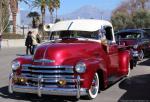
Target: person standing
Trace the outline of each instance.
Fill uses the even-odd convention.
[[[32,40],[32,53],[33,55],[35,51],[35,47],[36,48],[38,44],[37,39],[37,32],[36,31],[32,31],[32,36],[31,34]]]
[[[26,48],[26,52],[27,56],[29,53],[28,53],[29,51],[32,56],[32,43],[33,43],[31,35],[33,34],[31,33],[33,32],[29,31],[26,38],[25,43]]]

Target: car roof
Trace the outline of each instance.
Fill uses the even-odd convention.
[[[121,30],[116,33],[116,34],[121,33],[126,33],[124,32],[128,33],[132,32],[137,33],[141,33],[146,31],[139,29],[124,29],[126,30]]]
[[[73,31],[90,31],[88,32],[96,31],[100,29],[104,26],[108,26],[112,27],[112,24],[108,21],[102,20],[88,19],[77,19],[75,20],[71,20],[61,21],[53,25],[53,28],[52,26],[51,31],[64,31],[68,30]]]

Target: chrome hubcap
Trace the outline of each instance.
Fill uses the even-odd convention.
[[[97,93],[99,85],[98,87],[99,82],[98,84],[98,79],[96,75],[95,74],[93,81],[92,80],[92,85],[90,90],[93,95],[95,95]]]

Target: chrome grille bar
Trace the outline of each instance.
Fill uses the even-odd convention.
[[[39,73],[73,73],[73,70],[50,70],[52,71],[46,70],[35,70],[23,69],[22,72],[26,72]]]
[[[36,65],[25,64],[23,65],[22,66],[22,67],[26,67],[39,68],[49,68],[47,69],[52,68],[73,68],[73,66],[69,66],[65,65],[61,66],[38,66],[40,65],[36,66]]]
[[[74,76],[72,75],[44,75],[43,78],[74,78]],[[28,73],[22,73],[22,76],[29,77],[37,78],[39,75],[32,74]]]
[[[42,87],[54,87],[52,86],[59,87],[58,85],[58,81],[63,80],[65,80],[67,83],[66,87],[71,88],[69,87],[74,87],[74,88],[76,87],[75,82],[76,84],[74,73],[73,66],[38,66],[40,65],[36,66],[37,65],[24,64],[23,66],[22,64],[21,76],[22,76],[28,79],[29,81],[29,85],[38,86],[40,86],[40,88],[42,83]],[[42,82],[38,80],[39,78],[39,76],[43,79]],[[40,84],[40,85],[37,84],[41,83]],[[40,90],[38,91],[40,92]],[[39,94],[40,97],[40,93]]]

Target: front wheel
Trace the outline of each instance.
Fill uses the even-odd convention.
[[[90,89],[88,89],[87,93],[88,93],[87,97],[88,99],[92,99],[96,98],[97,94],[98,96],[99,88],[99,77],[97,73],[95,73],[92,83]]]

